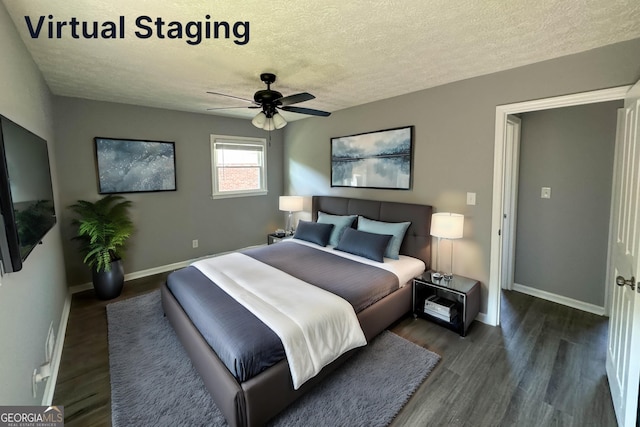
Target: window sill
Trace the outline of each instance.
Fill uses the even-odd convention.
[[[260,196],[267,195],[269,191],[265,190],[260,190],[256,191],[246,192],[221,193],[212,195],[212,199],[219,199],[234,198],[241,197]]]

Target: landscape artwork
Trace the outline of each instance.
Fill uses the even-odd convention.
[[[176,191],[175,155],[175,142],[151,141],[102,138],[95,138],[95,147],[98,179],[99,193],[104,194],[143,192]]]
[[[338,187],[378,188],[385,189],[402,189],[406,190],[411,188],[411,176],[413,133],[413,125],[408,127],[398,128],[335,138],[331,138],[331,187]]]

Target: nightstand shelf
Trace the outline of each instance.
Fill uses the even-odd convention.
[[[480,306],[480,283],[473,279],[455,275],[449,280],[432,278],[432,271],[428,271],[413,280],[413,310],[414,316],[429,319],[458,333],[462,336],[465,336],[470,325],[478,314]]]

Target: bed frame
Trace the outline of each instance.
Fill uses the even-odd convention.
[[[298,390],[294,390],[287,361],[283,360],[247,381],[239,383],[217,356],[192,323],[165,283],[162,287],[162,305],[165,313],[217,406],[231,427],[261,426],[326,377],[359,349],[351,350],[326,367],[315,377],[303,384]],[[312,200],[312,216],[316,221],[318,211],[338,215],[357,214],[371,219],[389,222],[411,221],[400,250],[401,254],[409,255],[424,261],[428,270],[430,263],[430,237],[429,232],[432,206],[325,196],[314,196]],[[412,286],[405,286],[357,314],[366,338],[369,341],[411,310]]]

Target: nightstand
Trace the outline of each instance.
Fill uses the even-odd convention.
[[[269,245],[280,242],[283,240],[290,239],[294,236],[292,235],[277,235],[273,233],[270,233],[267,240]]]
[[[480,281],[456,275],[450,280],[432,278],[432,271],[427,271],[413,280],[413,310],[414,316],[429,319],[458,333],[464,337],[469,327],[479,312],[480,306]]]

